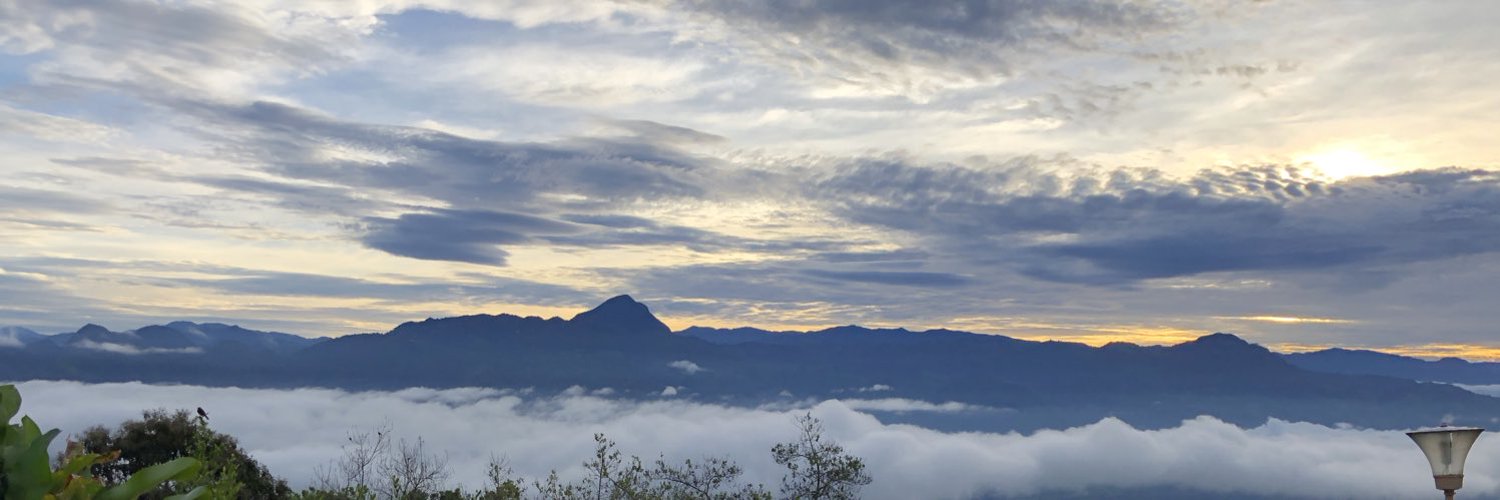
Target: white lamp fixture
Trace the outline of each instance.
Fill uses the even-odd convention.
[[[1437,489],[1444,491],[1446,499],[1453,499],[1456,490],[1461,488],[1466,457],[1483,429],[1470,427],[1449,427],[1445,424],[1437,428],[1420,430],[1407,433],[1426,455],[1431,467]]]

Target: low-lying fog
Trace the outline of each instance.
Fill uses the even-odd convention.
[[[506,457],[519,476],[541,477],[554,468],[565,478],[581,475],[581,463],[592,453],[592,435],[600,431],[618,443],[620,450],[650,462],[662,453],[670,460],[727,455],[745,468],[746,479],[775,488],[783,472],[769,458],[771,445],[795,437],[794,416],[810,410],[825,426],[826,434],[866,461],[875,482],[863,490],[867,499],[964,498],[985,494],[1027,495],[1050,489],[1175,486],[1210,492],[1323,497],[1420,498],[1435,494],[1424,458],[1401,432],[1362,430],[1277,421],[1246,430],[1205,416],[1165,430],[1143,432],[1111,418],[1083,427],[1030,434],[945,433],[908,425],[884,424],[868,411],[969,411],[964,405],[871,398],[775,408],[736,408],[668,398],[641,402],[611,398],[608,390],[574,389],[558,395],[487,389],[412,389],[394,392],[351,392],[323,389],[276,390],[36,381],[18,384],[25,402],[22,409],[45,427],[60,427],[65,435],[95,424],[112,426],[152,408],[208,410],[213,429],[234,435],[253,456],[298,489],[312,481],[314,468],[337,457],[349,431],[390,424],[398,438],[423,438],[430,450],[447,452],[454,485],[481,486],[490,456]],[[1464,490],[1467,497],[1495,493],[1499,487],[1493,469],[1500,466],[1500,442],[1487,435],[1474,448]]]

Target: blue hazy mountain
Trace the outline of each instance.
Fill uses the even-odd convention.
[[[173,323],[118,333],[96,325],[0,350],[0,380],[69,379],[95,382],[131,380],[262,387],[326,386],[353,390],[475,386],[561,391],[569,387],[611,388],[624,397],[655,398],[665,392],[705,402],[754,405],[826,399],[898,399],[961,403],[962,410],[941,412],[878,411],[879,417],[942,429],[1019,430],[1076,426],[1113,416],[1145,429],[1174,426],[1184,419],[1206,414],[1241,425],[1257,425],[1269,418],[1382,428],[1427,426],[1451,415],[1458,422],[1485,423],[1500,411],[1500,400],[1449,386],[1391,377],[1306,370],[1269,351],[1229,334],[1214,334],[1170,347],[1115,343],[1099,347],[1067,342],[1041,342],[948,330],[873,329],[850,325],[811,332],[776,332],[754,329],[690,328],[674,334],[641,303],[622,295],[570,319],[491,315],[474,315],[403,323],[387,333],[360,334],[317,340],[215,324]]]
[[[1490,362],[1471,362],[1463,359],[1450,357],[1432,361],[1409,357],[1365,350],[1354,350],[1334,348],[1314,352],[1287,354],[1283,357],[1293,365],[1304,369],[1332,373],[1376,375],[1426,381],[1481,385],[1500,384],[1500,363]]]
[[[27,343],[46,342],[58,346],[128,354],[196,353],[219,351],[230,353],[265,351],[276,353],[291,353],[326,339],[315,339],[284,333],[249,330],[236,325],[180,321],[161,325],[151,325],[132,330],[116,332],[98,324],[88,324],[73,332],[47,336],[36,335]]]
[[[7,347],[19,347],[43,338],[44,336],[34,331],[21,327],[10,326],[8,327],[0,327],[0,348]]]

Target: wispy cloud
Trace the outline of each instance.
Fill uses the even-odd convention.
[[[690,375],[705,371],[708,371],[696,363],[686,360],[680,360],[667,363],[669,367],[680,370]]]
[[[1357,321],[1345,319],[1312,317],[1287,316],[1271,315],[1256,315],[1254,316],[1241,316],[1215,317],[1218,319],[1289,324],[1350,324],[1357,323]]]

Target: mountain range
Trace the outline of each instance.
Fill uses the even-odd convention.
[[[947,330],[874,329],[851,325],[810,332],[776,332],[751,328],[724,329],[693,327],[675,333],[630,296],[618,296],[570,319],[487,314],[406,322],[387,332],[314,339],[214,323],[176,322],[117,332],[92,323],[70,333],[46,335],[15,327],[0,329],[0,380],[66,379],[90,382],[132,381],[254,387],[332,387],[353,390],[475,386],[560,391],[576,386],[634,398],[673,397],[736,405],[785,405],[834,397],[863,404],[883,419],[957,430],[1027,430],[1076,426],[1113,416],[1142,428],[1165,428],[1201,414],[1242,425],[1257,425],[1269,418],[1389,429],[1425,426],[1448,420],[1464,424],[1489,425],[1500,412],[1500,400],[1443,383],[1500,384],[1498,365],[1454,360],[1429,361],[1379,353],[1338,349],[1283,356],[1229,334],[1216,333],[1170,347],[1114,343],[1099,347]]]

